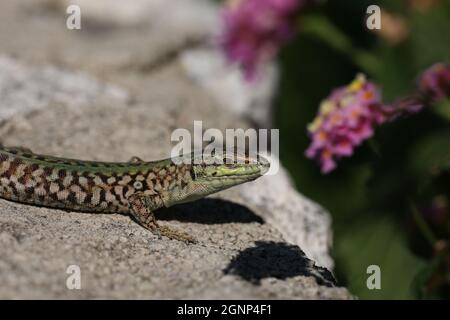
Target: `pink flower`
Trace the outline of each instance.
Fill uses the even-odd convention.
[[[358,75],[350,85],[334,90],[329,97],[322,102],[320,108],[318,115],[308,127],[309,134],[311,138],[311,143],[306,152],[306,157],[317,160],[320,164],[322,173],[328,173],[336,168],[338,160],[343,157],[348,157],[352,155],[354,148],[361,144],[367,139],[373,136],[375,128],[391,118],[394,108],[383,105],[380,93],[376,86],[371,82],[367,81],[364,75]]]
[[[450,97],[450,63],[437,63],[422,73],[418,81],[418,89],[420,94],[423,95],[426,100],[430,102],[436,102],[446,97]]]
[[[334,90],[328,98],[322,102],[318,115],[308,127],[311,142],[306,152],[306,157],[317,160],[320,164],[322,173],[328,173],[336,168],[338,160],[343,157],[348,157],[352,155],[355,148],[369,138],[373,136],[376,128],[384,123],[406,115],[414,114],[422,110],[425,105],[430,102],[435,102],[450,96],[450,64],[438,63],[426,70],[419,79],[417,84],[418,90],[416,94],[405,97],[390,104],[383,104],[380,93],[375,84],[366,80],[363,75],[359,75],[350,85]]]
[[[223,33],[219,40],[220,44],[224,51],[229,61],[238,63],[242,67],[245,76],[248,81],[254,79],[261,64],[271,59],[277,54],[279,47],[291,38],[294,33],[293,26],[293,19],[295,14],[302,4],[304,0],[241,0],[233,3],[223,11]]]
[[[384,108],[386,116],[390,122],[400,116],[410,115],[417,113],[422,110],[424,106],[422,98],[418,95],[410,95],[412,96],[407,96],[397,100],[390,105]]]

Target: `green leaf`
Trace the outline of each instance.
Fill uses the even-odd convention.
[[[417,298],[417,292],[410,286],[413,280],[426,264],[423,260],[412,254],[408,247],[402,227],[398,225],[391,215],[380,213],[372,216],[362,215],[353,219],[347,224],[341,224],[336,230],[336,236],[341,240],[336,244],[335,251],[336,261],[342,271],[346,276],[346,285],[353,294],[363,299],[408,299]],[[367,279],[370,275],[366,271],[369,265],[378,265],[381,270],[381,289],[367,289]]]
[[[411,286],[412,290],[418,297],[422,299],[427,298],[440,298],[436,297],[430,296],[430,293],[426,292],[426,287],[429,281],[433,274],[437,272],[441,263],[440,259],[433,259],[432,261],[420,269],[416,276],[413,280]]]
[[[343,54],[350,56],[353,63],[367,72],[372,74],[376,73],[382,63],[376,56],[369,52],[354,46],[351,39],[335,25],[324,16],[317,14],[303,15],[299,21],[299,27],[302,33],[311,35],[316,38],[319,39],[335,50]]]
[[[352,43],[351,39],[334,25],[325,17],[321,15],[315,14],[311,14],[300,17],[302,18],[299,21],[300,31],[304,33],[308,33],[316,36],[326,43],[331,47],[338,51],[346,53],[352,50]]]
[[[410,155],[411,162],[411,169],[412,173],[419,177],[423,177],[425,175],[436,175],[444,171],[449,173],[450,169],[450,130],[446,130],[435,132],[425,137],[415,144]]]
[[[445,121],[450,121],[450,99],[445,99],[442,101],[437,103],[433,106],[430,109],[437,115],[443,119],[447,120]]]

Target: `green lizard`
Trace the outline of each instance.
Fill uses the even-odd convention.
[[[239,184],[254,180],[266,173],[270,166],[268,161],[260,156],[254,159],[236,154],[225,153],[208,159],[198,158],[193,153],[189,155],[190,163],[186,164],[179,160],[186,158],[174,158],[157,161],[145,162],[136,157],[125,163],[85,161],[38,155],[24,148],[9,148],[0,146],[0,198],[27,204],[87,212],[117,213],[130,214],[145,228],[159,235],[187,242],[195,242],[193,238],[187,234],[158,224],[154,215],[155,210],[181,203],[192,201]]]

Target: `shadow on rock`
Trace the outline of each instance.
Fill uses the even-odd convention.
[[[245,280],[255,284],[260,284],[260,281],[265,278],[275,278],[283,280],[293,277],[299,276],[314,277],[319,285],[324,285],[331,288],[337,284],[331,272],[324,268],[315,266],[313,261],[307,258],[303,251],[299,247],[279,242],[257,241],[255,247],[248,248],[239,253],[239,255],[233,259],[223,272],[226,274],[231,274],[239,276]]]
[[[239,223],[245,223],[256,222],[263,223],[263,220],[249,209],[244,206],[233,202],[220,199],[206,198],[189,203],[177,205],[172,207],[159,209],[156,213],[157,218],[163,220],[176,220],[186,222],[194,222],[206,224]]]

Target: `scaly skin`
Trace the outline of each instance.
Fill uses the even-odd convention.
[[[153,211],[163,207],[168,207],[175,204],[192,201],[239,184],[254,180],[264,174],[269,169],[269,163],[264,158],[252,159],[234,154],[224,154],[223,158],[235,160],[230,164],[211,164],[203,160],[196,162],[197,157],[193,154],[188,156],[190,164],[177,164],[179,159],[168,159],[150,162],[145,162],[136,157],[125,163],[114,163],[77,160],[38,155],[24,148],[9,148],[0,146],[0,197],[5,199],[27,204],[87,212],[116,213],[131,214],[144,227],[160,235],[164,235],[170,238],[190,242],[195,240],[187,234],[158,225],[154,217]],[[216,156],[213,160],[222,160],[222,157]]]

